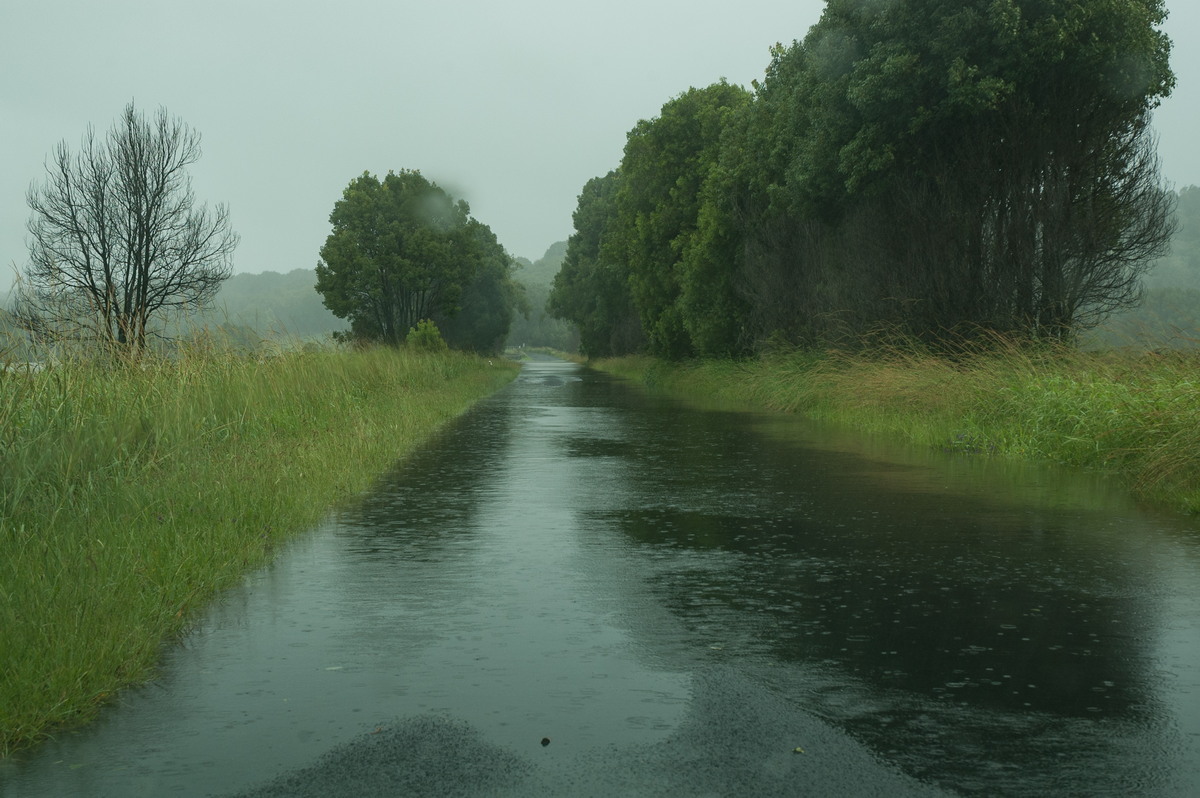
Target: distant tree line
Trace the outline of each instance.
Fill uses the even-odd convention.
[[[550,246],[541,258],[533,262],[517,257],[514,278],[524,293],[529,309],[528,314],[515,316],[509,332],[508,347],[544,347],[566,352],[574,352],[579,346],[578,334],[574,325],[553,317],[546,307],[555,276],[560,269],[566,253],[567,243],[563,240]]]
[[[856,340],[881,328],[931,341],[992,331],[1034,338],[1064,339],[1138,300],[1142,276],[1171,240],[1175,195],[1163,188],[1149,115],[1173,87],[1163,0],[1104,3],[1082,0],[831,0],[804,40],[773,48],[765,77],[749,91],[723,83],[682,93],[630,131],[620,165],[582,188],[563,265],[548,301],[551,313],[578,326],[582,351],[594,357],[642,350],[669,358],[747,354],[768,343],[803,345]]]
[[[1200,187],[1188,186],[1177,192],[1176,213],[1177,229],[1171,241],[1170,251],[1156,261],[1146,277],[1142,300],[1137,306],[1115,313],[1086,337],[1088,344],[1093,342],[1106,346],[1131,346],[1141,349],[1200,348]]]
[[[1156,261],[1146,280],[1148,286],[1152,288],[1179,288],[1200,289],[1200,187],[1188,186],[1178,191],[1175,212],[1177,228],[1167,253]]]

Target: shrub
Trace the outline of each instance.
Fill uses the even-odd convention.
[[[448,347],[435,323],[431,320],[420,320],[415,328],[410,329],[405,341],[409,346],[417,350],[430,352],[445,351]]]

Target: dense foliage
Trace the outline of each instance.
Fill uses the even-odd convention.
[[[555,317],[570,320],[579,328],[580,350],[592,356],[604,356],[635,351],[644,343],[644,335],[630,295],[627,272],[622,264],[601,248],[607,230],[614,225],[615,197],[620,181],[619,172],[613,171],[603,177],[594,178],[585,185],[573,217],[575,231],[569,239],[567,252],[546,306]]]
[[[989,331],[1039,338],[1064,339],[1138,300],[1141,277],[1172,238],[1174,194],[1163,188],[1149,123],[1151,112],[1173,87],[1163,1],[1017,0],[832,0],[804,40],[775,48],[765,76],[751,94],[723,83],[686,92],[665,104],[659,116],[633,127],[619,168],[583,188],[564,266],[549,301],[552,312],[579,325],[582,349],[591,356],[644,350],[669,358],[745,353],[767,342],[798,344],[854,339],[883,327],[928,341]]]
[[[454,198],[416,171],[389,172],[383,181],[367,173],[351,181],[329,217],[333,230],[322,247],[316,286],[326,305],[336,316],[350,320],[352,337],[398,345],[421,320],[434,320],[450,346],[487,353],[502,348],[515,308],[519,306],[519,291],[511,280],[512,262],[489,228],[470,216],[467,204]]]

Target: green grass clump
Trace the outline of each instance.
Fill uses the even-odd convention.
[[[1078,467],[1102,469],[1122,475],[1137,495],[1193,512],[1200,511],[1200,352],[1153,353],[1125,351],[1085,352],[1069,347],[995,340],[946,355],[912,343],[852,352],[780,352],[743,362],[717,361],[671,364],[646,358],[625,358],[597,363],[598,367],[681,397],[705,396],[707,401],[795,413],[866,431],[895,434],[915,443],[953,450],[1050,460]]]
[[[368,489],[372,479],[430,435],[441,424],[515,376],[517,365],[454,353],[424,353],[383,348],[358,351],[318,350],[259,358],[199,350],[178,358],[134,361],[106,360],[58,364],[39,372],[0,368],[0,653],[0,754],[34,742],[53,728],[85,720],[118,688],[148,677],[164,642],[184,630],[194,611],[250,569],[265,562],[280,541],[315,524],[338,501]]]

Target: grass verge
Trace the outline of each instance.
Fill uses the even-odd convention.
[[[39,372],[0,369],[0,687],[0,756],[35,742],[57,727],[86,721],[116,690],[151,675],[164,641],[182,633],[194,611],[249,570],[264,563],[280,540],[314,525],[338,501],[366,490],[373,479],[450,419],[515,376],[517,365],[454,353],[430,354],[378,349],[355,352],[310,351],[257,359],[197,350],[175,360],[64,364]]]
[[[1200,354],[1195,352],[1137,353],[1124,351],[1084,352],[1068,347],[1030,347],[995,340],[987,346],[949,356],[935,354],[917,345],[882,347],[868,353],[822,352],[777,353],[749,361],[704,361],[677,365],[640,357],[602,361],[592,365],[680,397],[702,396],[729,405],[791,412],[867,431],[896,434],[918,444],[953,450],[1044,460],[1119,473],[1138,496],[1194,513],[1200,511]]]

